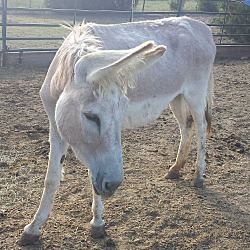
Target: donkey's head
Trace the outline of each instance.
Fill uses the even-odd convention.
[[[121,138],[121,125],[123,111],[126,107],[127,99],[125,95],[127,87],[133,87],[133,79],[138,71],[142,70],[159,59],[165,53],[165,46],[157,46],[152,42],[147,42],[133,49],[120,51],[102,50],[88,54],[79,59],[75,66],[74,82],[66,86],[57,103],[56,110],[56,120],[58,129],[65,140],[71,145],[73,150],[77,156],[89,169],[91,179],[95,192],[105,197],[111,197],[123,180],[123,168]]]

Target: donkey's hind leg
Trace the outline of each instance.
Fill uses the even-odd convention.
[[[204,179],[203,175],[205,168],[205,151],[206,135],[207,123],[205,115],[206,97],[206,92],[204,91],[195,94],[195,91],[190,91],[189,95],[188,95],[185,99],[188,105],[190,111],[193,117],[195,125],[195,129],[197,137],[197,156],[195,172],[194,178],[192,184],[196,187],[203,187]]]
[[[180,174],[179,172],[183,167],[187,160],[188,155],[192,137],[193,119],[192,115],[190,113],[186,103],[184,99],[183,95],[178,95],[170,104],[170,106],[179,124],[181,134],[181,138],[177,156],[176,161],[173,166],[169,169],[169,171],[166,176],[166,178],[171,179],[175,179],[179,178]]]

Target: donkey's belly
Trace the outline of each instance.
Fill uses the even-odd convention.
[[[155,98],[143,100],[144,101],[137,102],[133,101],[129,101],[128,105],[124,112],[122,122],[122,127],[125,128],[131,128],[145,125],[150,122],[153,121],[158,118],[165,107],[171,100],[167,100],[167,97],[163,98],[155,97]]]

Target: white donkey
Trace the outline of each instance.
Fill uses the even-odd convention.
[[[55,195],[60,183],[63,161],[69,144],[76,155],[88,169],[93,187],[93,218],[91,222],[92,237],[101,237],[105,235],[104,222],[101,217],[103,210],[101,197],[107,198],[113,195],[123,180],[123,167],[121,137],[121,128],[130,128],[147,124],[159,116],[168,103],[179,123],[181,134],[181,140],[176,161],[167,174],[166,178],[174,179],[179,177],[179,172],[187,160],[188,153],[191,140],[193,123],[195,125],[197,136],[197,157],[196,168],[193,185],[197,187],[203,187],[203,175],[205,164],[205,152],[206,130],[210,131],[211,125],[212,81],[212,69],[216,51],[210,29],[203,23],[186,17],[149,21],[111,25],[83,24],[74,28],[61,46],[50,67],[40,93],[45,108],[49,118],[50,126],[50,150],[49,161],[44,190],[39,208],[31,223],[26,226],[20,241],[20,245],[33,244],[39,239],[40,229],[49,217]],[[154,40],[159,46],[154,43],[146,40]],[[140,71],[147,67],[146,71]]]

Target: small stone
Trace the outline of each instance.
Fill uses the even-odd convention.
[[[115,247],[116,246],[114,241],[110,238],[108,238],[105,242],[106,247]]]

